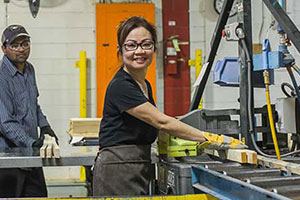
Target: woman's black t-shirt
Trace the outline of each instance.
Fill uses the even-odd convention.
[[[148,101],[155,106],[155,104],[152,95],[152,90],[149,82],[146,79],[146,83],[148,88],[148,92],[149,100],[144,96],[142,91],[134,79],[126,72],[121,68],[116,74],[109,84],[106,91],[104,107],[103,113],[103,117],[100,128],[99,137],[100,148],[112,146],[125,145],[147,145],[152,144],[155,140],[157,136],[158,130],[154,127],[130,115],[125,111],[131,108],[135,107],[144,103]]]

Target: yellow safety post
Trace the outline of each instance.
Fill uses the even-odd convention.
[[[198,49],[196,49],[195,54],[195,59],[192,60],[191,58],[188,62],[189,67],[190,66],[195,66],[196,76],[196,80],[202,68],[202,50]],[[201,98],[198,108],[198,109],[202,109],[203,107],[203,98]]]
[[[79,61],[76,62],[75,66],[79,68],[80,70],[80,116],[81,118],[85,118],[87,116],[86,105],[86,99],[87,83],[87,67],[86,56],[86,52],[84,51],[80,51],[80,57]]]
[[[80,55],[79,62],[78,60],[75,64],[76,67],[80,69],[80,118],[86,118],[87,116],[86,104],[87,88],[87,67],[86,56],[86,52],[84,51],[80,51]],[[80,181],[85,181],[86,179],[86,171],[84,167],[82,166],[81,165],[80,172]]]

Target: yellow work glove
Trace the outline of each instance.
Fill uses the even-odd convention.
[[[242,149],[247,148],[247,145],[246,145],[239,140],[232,137],[227,136],[223,135],[219,135],[207,132],[203,132],[203,136],[208,140],[199,145],[199,148],[202,149],[206,148],[219,150],[222,149],[230,149],[228,148],[237,149]]]

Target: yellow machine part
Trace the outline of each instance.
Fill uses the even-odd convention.
[[[170,135],[166,133],[160,132],[158,136],[158,153],[161,155],[166,155],[169,157],[178,157],[193,156],[197,156],[197,148],[198,144],[197,142],[184,140]]]

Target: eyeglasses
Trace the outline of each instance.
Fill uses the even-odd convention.
[[[137,50],[139,46],[144,50],[149,50],[153,48],[154,46],[154,42],[150,40],[146,40],[146,41],[141,42],[143,43],[138,43],[134,41],[126,42],[128,43],[123,44],[123,46],[125,49],[125,50],[129,51],[133,51]]]
[[[29,42],[31,41],[24,41],[21,43],[13,43],[8,45],[9,48],[15,51],[16,51],[20,50],[21,47],[25,50],[29,48],[31,43]]]

